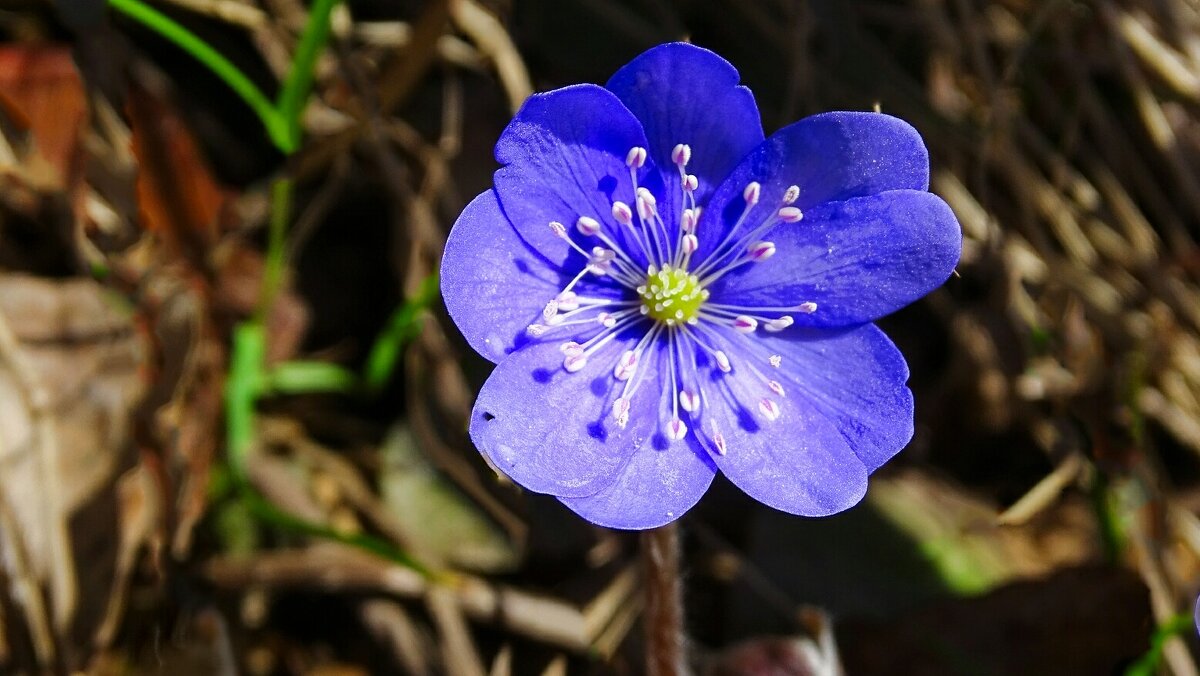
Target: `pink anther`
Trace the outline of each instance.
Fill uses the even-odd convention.
[[[775,401],[766,398],[762,398],[758,403],[759,410],[766,419],[773,422],[779,418],[781,414],[781,410],[779,406]]]
[[[679,404],[684,410],[690,413],[697,411],[700,407],[700,398],[698,394],[686,389],[679,392]]]
[[[577,355],[568,355],[564,361],[564,367],[568,372],[573,373],[578,372],[586,366],[588,360],[586,354],[581,354]]]
[[[746,185],[743,191],[743,197],[748,206],[752,206],[758,203],[761,193],[761,186],[758,182],[752,181]]]
[[[803,217],[803,213],[799,208],[792,206],[786,206],[779,209],[777,213],[780,220],[786,223],[792,223],[799,222]]]
[[[681,230],[686,233],[690,233],[694,231],[696,226],[696,212],[691,209],[684,209],[681,215],[680,224]]]
[[[576,223],[576,229],[582,234],[586,236],[592,236],[599,232],[600,228],[599,222],[592,218],[587,216],[580,216]]]
[[[637,353],[631,350],[623,352],[614,369],[614,377],[620,381],[625,381],[632,377],[636,369],[638,361]]]
[[[739,332],[746,334],[753,333],[756,329],[758,325],[758,321],[752,317],[745,315],[739,315],[734,319],[732,324],[734,329]]]
[[[667,437],[672,441],[678,441],[684,438],[688,429],[685,423],[678,418],[674,418],[667,423],[666,428]]]
[[[673,149],[671,157],[673,162],[680,167],[686,166],[691,158],[691,149],[689,145],[680,143],[676,145]]]
[[[642,147],[635,146],[628,151],[626,159],[626,165],[631,168],[638,169],[642,168],[646,162],[647,154],[647,150]]]
[[[685,234],[682,239],[682,248],[684,253],[689,255],[695,252],[698,248],[698,238],[693,234]]]
[[[612,208],[612,215],[617,221],[623,225],[631,225],[633,220],[633,213],[628,204],[620,201],[614,201]]]
[[[747,248],[747,252],[750,260],[754,262],[762,262],[772,257],[776,252],[776,247],[773,242],[765,241],[761,241],[750,244]]]

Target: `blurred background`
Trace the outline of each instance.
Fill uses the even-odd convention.
[[[0,672],[126,674],[640,674],[637,537],[590,527],[557,504],[496,479],[464,434],[472,399],[490,367],[467,347],[441,309],[433,277],[448,228],[469,198],[490,187],[495,139],[530,91],[604,80],[622,64],[657,42],[686,39],[726,56],[756,95],[767,132],[819,110],[880,108],[917,126],[932,152],[932,189],[953,207],[965,232],[959,273],[933,295],[881,322],[911,363],[918,429],[910,446],[874,476],[865,502],[833,519],[797,519],[756,504],[722,479],[682,522],[689,635],[700,674],[809,674],[836,658],[849,674],[1198,674],[1192,608],[1200,582],[1200,3],[1195,0],[352,0],[334,7],[297,147],[286,149],[228,84],[160,32],[99,0],[3,0],[0,12]],[[299,0],[143,0],[221,54],[270,98],[302,55],[311,6]],[[281,217],[280,185],[294,191]]]

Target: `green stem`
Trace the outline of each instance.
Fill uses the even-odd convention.
[[[257,322],[245,322],[236,327],[234,331],[229,372],[225,386],[224,398],[226,425],[226,443],[232,477],[236,484],[242,486],[247,484],[248,453],[254,436],[255,422],[255,405],[262,389],[263,369],[265,358],[265,337],[262,324]]]
[[[286,127],[286,131],[293,147],[298,147],[300,140],[302,111],[314,81],[315,64],[329,38],[331,30],[330,15],[340,0],[314,0],[310,9],[309,17],[299,43],[288,75],[278,95],[276,109]]]
[[[110,6],[117,11],[142,24],[176,45],[209,69],[232,89],[259,117],[269,137],[279,150],[286,154],[292,153],[296,147],[286,122],[269,98],[240,70],[220,53],[193,33],[164,14],[138,0],[109,0]]]
[[[271,216],[269,224],[268,239],[264,263],[263,279],[259,302],[255,319],[265,324],[271,308],[281,287],[284,274],[287,229],[290,221],[294,183],[290,178],[278,178],[271,185]]]

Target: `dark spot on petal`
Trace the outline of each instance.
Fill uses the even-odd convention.
[[[493,413],[484,411],[481,415],[482,419],[488,422],[492,421],[497,417]]]
[[[530,267],[528,263],[523,259],[515,259],[514,261],[515,265],[519,272],[526,274],[530,272]]]
[[[600,421],[595,421],[587,425],[587,432],[590,437],[601,441],[605,441],[607,437],[607,431]]]
[[[607,195],[609,202],[613,200],[613,194],[617,188],[618,182],[616,177],[609,175],[604,177],[598,182],[597,189]]]
[[[608,391],[610,386],[608,380],[603,377],[597,377],[590,382],[590,389],[593,395],[600,397],[604,396]]]
[[[664,451],[668,449],[670,445],[669,440],[660,432],[656,432],[651,438],[652,448],[659,451]]]
[[[739,197],[729,200],[722,213],[722,227],[727,227],[732,224],[736,223],[746,205],[746,203]],[[760,221],[753,221],[753,219],[748,219],[748,221],[755,222],[762,222]]]
[[[751,433],[758,432],[761,428],[758,422],[747,408],[739,406],[737,412],[738,425],[743,429]]]
[[[545,384],[550,382],[553,376],[553,373],[550,369],[540,368],[532,372],[533,380],[539,383]]]

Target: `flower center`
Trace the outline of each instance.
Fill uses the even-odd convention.
[[[540,321],[527,326],[526,333],[535,338],[554,332],[568,332],[577,339],[560,343],[565,371],[573,374],[584,369],[600,352],[630,328],[638,327],[641,336],[610,365],[618,394],[610,406],[615,424],[623,429],[637,413],[659,415],[668,441],[680,441],[694,424],[697,437],[711,444],[712,451],[723,456],[729,447],[714,414],[702,421],[710,392],[723,391],[722,398],[738,399],[758,391],[757,410],[765,422],[773,422],[784,414],[778,400],[786,395],[783,387],[749,358],[730,357],[726,349],[743,345],[760,331],[777,334],[794,324],[793,313],[810,314],[818,310],[815,302],[768,307],[711,301],[709,289],[723,276],[744,266],[762,264],[777,253],[774,242],[760,239],[781,224],[795,224],[804,217],[795,205],[801,189],[792,184],[772,207],[753,214],[762,196],[762,185],[752,180],[743,189],[744,208],[733,224],[714,234],[716,242],[699,261],[692,258],[701,249],[698,228],[703,206],[696,203],[697,177],[686,172],[692,148],[678,143],[670,156],[679,173],[678,214],[660,214],[657,198],[638,181],[648,155],[644,147],[631,148],[626,158],[634,204],[612,200],[611,221],[603,222],[594,215],[579,214],[574,228],[582,237],[595,239],[590,250],[575,242],[566,225],[552,220],[550,230],[588,263],[543,308]],[[586,275],[606,277],[636,296],[624,292],[617,298],[575,290]],[[650,409],[634,410],[632,398],[646,382],[656,382],[670,393],[669,410],[661,397],[651,397]],[[645,351],[658,345],[668,356],[667,368],[646,368]],[[780,369],[783,357],[772,355],[762,363]],[[626,247],[649,263],[644,272]]]
[[[696,324],[702,303],[709,298],[710,293],[702,287],[700,278],[684,269],[665,264],[661,270],[657,270],[651,265],[644,285],[637,287],[637,291],[642,301],[640,310],[642,314],[670,326],[682,323]]]

